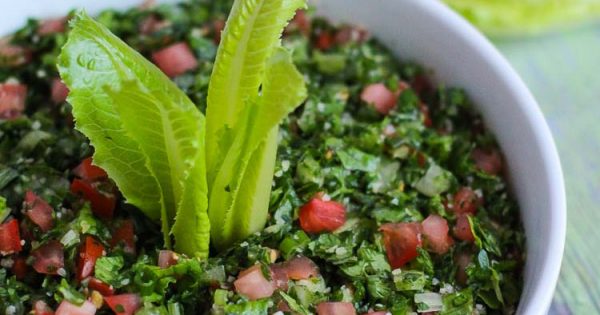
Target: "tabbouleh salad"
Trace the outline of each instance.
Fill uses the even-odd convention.
[[[218,76],[237,70],[226,63],[240,51],[243,34],[260,37],[262,33],[243,33],[250,27],[245,18],[259,11],[256,3],[284,12],[303,7],[303,1],[287,0],[194,1],[171,5],[142,6],[125,11],[105,10],[96,16],[97,23],[80,11],[55,20],[31,20],[0,45],[0,314],[319,314],[513,314],[521,293],[525,242],[517,204],[510,195],[505,181],[503,160],[493,136],[487,130],[463,90],[429,83],[425,69],[414,63],[400,62],[363,28],[331,24],[308,11],[300,9],[283,32],[282,49],[277,38],[293,14],[271,20],[281,28],[253,42],[273,48],[254,64],[262,66],[253,89],[243,90],[245,107],[286,103],[280,119],[271,121],[274,127],[245,153],[243,144],[229,171],[231,180],[219,191],[218,181],[229,160],[221,144],[245,133],[253,136],[263,114],[248,113],[249,124],[225,122],[223,130],[211,134],[221,105],[237,84]],[[172,182],[177,215],[168,206],[159,169],[151,164],[160,159],[145,151],[148,137],[139,126],[154,113],[139,103],[182,109],[199,138],[204,139],[206,113],[206,142],[192,140],[184,152],[196,152],[198,164],[183,172],[203,175],[182,177]],[[107,158],[114,134],[94,134],[94,123],[105,133],[109,121],[85,116],[104,103],[114,107],[127,136],[150,158],[139,167],[125,166],[141,177],[130,185],[111,161],[130,158],[126,150]],[[158,182],[157,212],[135,193],[145,188],[149,178]],[[110,35],[110,31],[159,67],[170,80]],[[180,116],[171,131],[177,145],[183,143],[176,128],[185,123]],[[257,178],[239,171],[237,161],[244,161]],[[264,206],[246,206],[261,203],[247,196],[263,192]],[[242,61],[247,64],[262,50],[256,50]],[[232,194],[240,195],[240,205],[226,198]],[[218,209],[223,201],[233,214]],[[151,86],[158,81],[168,93]],[[233,3],[234,10],[221,34]],[[96,88],[101,80],[111,87]],[[71,57],[78,47],[85,53]],[[239,143],[255,143],[250,137]]]

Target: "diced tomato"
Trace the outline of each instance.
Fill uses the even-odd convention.
[[[184,42],[179,42],[153,53],[152,58],[159,68],[169,77],[175,77],[195,68],[198,66],[198,62],[188,44]]]
[[[111,285],[107,284],[100,280],[93,277],[89,277],[88,280],[87,287],[92,290],[98,291],[103,296],[110,296],[114,295],[114,287]]]
[[[310,259],[301,255],[300,257],[295,257],[285,263],[284,263],[289,279],[295,280],[299,280],[306,279],[319,275],[319,270],[316,264]]]
[[[456,278],[458,282],[458,283],[463,284],[463,285],[467,283],[468,277],[466,273],[466,269],[471,262],[471,258],[470,254],[466,253],[463,252],[456,255],[455,255],[454,259],[457,267]]]
[[[310,201],[300,208],[299,215],[300,226],[305,232],[312,233],[331,232],[342,226],[346,220],[346,211],[343,205],[334,201],[325,201],[317,197],[313,197]]]
[[[482,205],[482,200],[473,190],[468,187],[461,187],[458,192],[457,191],[453,197],[452,210],[455,214],[475,214],[478,207]]]
[[[85,278],[89,276],[93,275],[95,266],[96,260],[105,254],[105,249],[103,245],[92,236],[86,235],[83,243],[79,250],[79,254],[77,260],[77,280],[80,281]]]
[[[0,85],[0,119],[13,119],[19,117],[25,109],[25,103],[27,92],[27,86],[22,84],[14,83],[4,83]]]
[[[94,315],[97,309],[95,305],[89,301],[85,301],[82,305],[78,306],[71,303],[66,300],[63,300],[57,309],[54,315]]]
[[[105,179],[108,177],[107,173],[101,168],[97,166],[92,164],[93,162],[92,157],[88,157],[81,161],[79,165],[73,169],[74,174],[80,178],[86,181],[90,182]]]
[[[47,305],[45,301],[41,300],[37,300],[33,305],[33,309],[32,311],[33,315],[54,315],[54,311]]]
[[[475,239],[470,225],[468,217],[470,215],[460,215],[457,217],[457,221],[453,229],[453,230],[455,237],[461,240],[469,242],[474,242]]]
[[[234,281],[234,285],[237,292],[250,300],[255,300],[272,296],[275,290],[275,286],[273,282],[268,280],[264,275],[261,266],[257,264],[241,272],[238,276],[237,280]]]
[[[74,194],[79,195],[91,203],[92,212],[99,217],[105,219],[111,219],[113,215],[116,204],[116,195],[112,192],[105,192],[100,190],[99,187],[106,182],[97,182],[91,183],[78,179],[74,179],[71,185],[71,192]]]
[[[394,92],[389,89],[382,83],[374,83],[366,86],[362,91],[360,97],[362,101],[368,104],[373,106],[378,112],[385,115],[389,113],[395,107],[399,96],[399,92]]]
[[[475,163],[478,169],[486,173],[493,175],[497,175],[502,172],[503,167],[503,163],[502,158],[500,154],[497,150],[493,149],[489,150],[479,149],[481,148],[475,148],[472,153],[471,156]]]
[[[27,265],[25,257],[17,256],[13,258],[13,265],[11,269],[17,280],[21,280],[25,278],[28,273],[29,266]]]
[[[289,280],[288,271],[284,264],[271,264],[270,269],[272,277],[273,282],[276,288],[281,289],[279,290],[287,291],[289,283],[288,284]]]
[[[447,221],[439,215],[431,214],[421,223],[423,235],[426,241],[427,248],[431,251],[438,254],[443,254],[447,252],[453,244],[453,240],[448,234],[449,229]]]
[[[25,193],[24,210],[27,217],[40,228],[43,232],[47,232],[54,226],[53,209],[47,202],[38,196],[34,193],[29,190]]]
[[[65,102],[68,95],[69,91],[68,87],[58,78],[54,78],[52,81],[51,92],[51,98],[54,103],[57,104],[64,102]]]
[[[158,265],[159,267],[164,269],[174,265],[178,263],[179,257],[175,252],[168,250],[160,250],[159,252],[158,261]]]
[[[64,18],[50,19],[49,19],[41,21],[38,27],[37,32],[38,35],[46,35],[64,32],[66,27],[66,18],[62,17]]]
[[[118,315],[123,314],[127,315],[131,315],[135,313],[139,309],[141,305],[141,300],[139,294],[122,294],[118,295],[104,297],[105,301],[112,310]]]
[[[31,54],[30,51],[22,47],[10,44],[10,38],[0,39],[0,66],[7,67],[15,67],[23,65],[29,62],[31,58]]]
[[[17,253],[21,251],[22,247],[19,229],[19,223],[17,219],[12,219],[7,222],[0,225],[0,255],[4,256],[7,255]]]
[[[316,40],[315,46],[319,49],[323,51],[328,50],[334,45],[334,38],[330,32],[326,31],[322,31],[317,37],[317,42]]]
[[[136,251],[135,243],[134,226],[133,221],[129,220],[123,220],[117,229],[115,229],[112,235],[112,238],[109,243],[113,249],[118,246],[122,246],[124,252],[135,255]]]
[[[43,274],[54,275],[58,274],[60,269],[64,267],[64,248],[61,242],[55,240],[51,240],[31,252],[31,256],[32,256],[34,260],[33,264],[33,268],[39,273]]]
[[[322,302],[317,305],[317,314],[320,315],[356,315],[356,311],[352,303],[346,302]]]
[[[396,269],[401,267],[418,256],[417,248],[421,246],[421,238],[420,227],[418,223],[388,223],[381,226],[380,229],[383,233],[383,240],[389,262],[392,268]]]

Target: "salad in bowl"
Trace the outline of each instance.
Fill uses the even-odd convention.
[[[122,11],[106,10],[91,18],[85,11],[73,11],[60,19],[32,20],[0,43],[0,309],[9,314],[395,314],[510,314],[516,312],[523,284],[523,267],[526,261],[525,238],[518,205],[508,188],[504,155],[463,89],[430,82],[427,68],[407,60],[398,60],[384,45],[359,26],[332,23],[315,15],[303,0],[238,0],[231,2],[196,1],[164,5],[146,5]]]

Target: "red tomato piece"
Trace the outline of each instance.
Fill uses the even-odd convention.
[[[322,31],[318,36],[315,45],[317,48],[323,51],[328,50],[332,47],[333,47],[335,39],[334,38],[328,31]]]
[[[286,291],[288,290],[289,280],[288,272],[287,269],[284,264],[272,264],[271,266],[270,264],[270,269],[272,277],[273,282],[276,287],[281,290]]]
[[[311,233],[331,232],[342,226],[346,220],[346,211],[343,205],[334,201],[325,201],[317,197],[310,199],[310,201],[300,208],[299,215],[299,220],[301,228],[306,232]]]
[[[389,262],[392,268],[396,269],[401,267],[418,256],[417,248],[421,246],[421,238],[420,227],[418,223],[388,223],[381,226],[380,229],[383,233],[383,240]]]
[[[13,119],[19,117],[25,109],[25,103],[27,92],[27,86],[22,84],[14,83],[4,83],[0,85],[0,119]]]
[[[47,35],[64,32],[66,27],[66,18],[62,17],[64,18],[49,19],[41,21],[38,27],[37,32],[38,35]]]
[[[295,280],[299,280],[306,279],[317,276],[319,274],[319,270],[316,264],[310,259],[301,255],[300,257],[295,257],[288,261],[283,264],[287,272],[289,279]]]
[[[57,309],[54,315],[94,315],[97,309],[95,305],[89,301],[85,301],[82,305],[78,306],[71,303],[65,300],[63,300]]]
[[[461,240],[469,242],[474,242],[475,238],[474,237],[468,217],[470,215],[460,215],[457,217],[457,221],[453,229],[453,230],[455,237]]]
[[[9,38],[0,39],[0,66],[13,67],[21,66],[29,62],[31,58],[31,55],[30,51],[22,47],[11,44]]]
[[[439,215],[431,214],[421,223],[423,236],[427,242],[427,248],[431,251],[438,254],[443,254],[447,252],[453,244],[453,240],[448,234],[449,229],[447,221]]]
[[[373,106],[378,112],[385,115],[389,113],[395,107],[399,96],[399,92],[394,92],[389,89],[382,83],[374,83],[366,86],[362,91],[360,97],[362,101],[368,104]]]
[[[264,275],[261,266],[257,264],[241,272],[238,276],[237,280],[234,281],[234,285],[237,292],[250,300],[255,300],[272,296],[276,287],[273,282],[267,279]]]
[[[112,192],[105,192],[100,190],[99,187],[107,182],[97,182],[91,183],[75,178],[71,184],[71,192],[74,194],[79,195],[91,203],[92,212],[99,217],[105,219],[111,219],[113,216],[114,210],[116,206],[116,195]]]
[[[104,296],[110,296],[114,295],[114,287],[111,285],[105,283],[93,277],[89,277],[88,281],[87,286],[89,289],[97,291]]]
[[[74,174],[80,178],[86,181],[90,182],[98,180],[106,179],[108,176],[106,172],[101,168],[95,165],[93,165],[93,161],[92,157],[88,157],[81,161],[79,165],[73,169]]]
[[[184,42],[179,42],[160,50],[152,54],[152,59],[165,74],[170,77],[175,77],[195,68],[198,66],[198,62],[188,44]]]
[[[55,240],[51,240],[31,252],[31,255],[34,259],[33,268],[39,273],[43,274],[54,275],[59,274],[59,270],[64,267],[64,248],[61,242]]]
[[[112,238],[109,243],[113,249],[118,246],[122,246],[124,252],[135,255],[136,251],[135,243],[134,226],[133,221],[129,220],[125,220],[113,231]]]
[[[174,265],[178,263],[179,257],[175,252],[168,250],[160,250],[159,252],[158,261],[158,265],[159,267],[164,269]]]
[[[21,280],[25,278],[28,273],[29,266],[27,265],[25,257],[17,256],[13,258],[13,265],[11,269],[17,280]]]
[[[352,303],[346,302],[322,302],[317,305],[317,314],[320,315],[356,315],[356,311]]]
[[[141,300],[139,294],[122,294],[118,295],[104,297],[105,301],[112,310],[118,315],[124,314],[125,315],[131,315],[135,313],[141,306]]]
[[[490,150],[486,150],[478,148],[476,148],[472,151],[471,156],[475,163],[478,169],[482,171],[491,175],[497,175],[501,173],[503,168],[503,163],[501,155],[498,151],[494,149]]]
[[[51,92],[51,98],[54,103],[57,104],[65,102],[68,95],[69,91],[68,87],[58,78],[54,78],[52,81]]]
[[[461,187],[458,192],[457,191],[453,197],[452,210],[455,214],[475,214],[478,207],[482,205],[482,200],[473,190],[468,187]]]
[[[7,222],[0,225],[0,255],[4,256],[20,252],[22,248],[22,246],[19,228],[19,223],[17,219],[12,219]]]
[[[83,243],[79,251],[77,262],[77,280],[80,281],[85,278],[89,276],[93,275],[95,266],[96,260],[105,254],[105,249],[103,245],[92,236],[86,235]]]
[[[47,305],[45,301],[41,300],[37,300],[33,305],[33,315],[54,315],[54,311]]]
[[[54,226],[53,209],[47,202],[38,196],[34,193],[32,191],[28,190],[25,195],[24,206],[24,210],[27,217],[40,228],[43,232],[47,232]]]

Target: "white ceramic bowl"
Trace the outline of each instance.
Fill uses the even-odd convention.
[[[322,14],[335,20],[363,25],[395,52],[399,58],[415,60],[434,70],[434,77],[436,81],[465,88],[497,137],[508,163],[511,183],[520,205],[527,238],[527,261],[525,271],[525,285],[517,314],[545,314],[550,304],[559,273],[564,245],[566,225],[566,207],[564,183],[559,159],[550,131],[536,102],[522,81],[508,63],[490,43],[468,23],[437,0],[316,0],[315,3]],[[6,34],[23,24],[28,16],[45,17],[62,15],[75,6],[84,7],[92,13],[104,8],[122,8],[137,4],[141,0],[109,0],[97,1],[53,0],[51,4],[46,0],[32,0],[16,2],[11,0],[0,0],[0,34]]]

